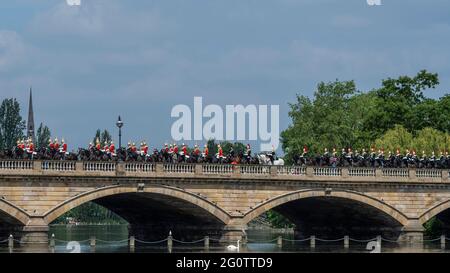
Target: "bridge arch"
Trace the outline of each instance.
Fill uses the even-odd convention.
[[[160,185],[156,186],[146,187],[141,191],[138,191],[136,187],[124,186],[117,185],[115,186],[111,186],[95,189],[75,196],[67,200],[53,208],[44,214],[45,223],[50,223],[60,216],[74,208],[87,202],[106,197],[129,193],[148,193],[171,197],[185,201],[188,203],[200,208],[207,212],[214,217],[221,223],[225,225],[228,223],[231,217],[227,212],[213,203],[195,194],[182,189],[173,187]]]
[[[250,210],[246,212],[242,222],[246,224],[263,213],[271,209],[287,203],[293,201],[317,197],[332,197],[356,201],[368,205],[381,211],[397,221],[401,226],[406,226],[408,222],[408,217],[394,207],[383,202],[377,199],[359,192],[347,190],[333,190],[328,194],[323,190],[300,190],[297,191],[277,196],[262,203]]]
[[[429,220],[440,213],[450,208],[450,199],[448,199],[444,201],[436,204],[434,205],[430,208],[425,211],[421,216],[420,214],[419,220],[420,224],[424,224]]]
[[[10,202],[6,200],[2,199],[0,199],[0,215],[3,214],[4,218],[9,218],[10,222],[13,222],[13,224],[26,225],[29,223],[30,219],[29,215],[23,210]]]

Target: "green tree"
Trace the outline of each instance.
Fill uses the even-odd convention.
[[[37,131],[36,138],[36,148],[39,149],[40,149],[47,146],[51,137],[51,133],[49,128],[48,127],[43,125],[43,123],[40,123],[40,125]]]
[[[376,148],[382,148],[386,151],[391,151],[394,153],[398,149],[403,152],[407,149],[413,149],[413,135],[409,132],[401,125],[397,125],[392,129],[388,130],[384,135],[375,141]]]
[[[380,89],[372,91],[376,94],[375,106],[371,111],[367,112],[367,117],[364,123],[363,130],[368,133],[369,140],[372,141],[380,137],[383,133],[397,125],[401,125],[411,132],[422,129],[426,126],[430,125],[431,120],[426,118],[431,112],[424,113],[419,110],[424,108],[429,110],[429,108],[434,102],[425,99],[423,92],[424,90],[436,87],[439,83],[438,75],[422,70],[415,77],[402,76],[396,79],[389,78],[383,81]]]
[[[110,133],[106,129],[102,131],[99,129],[97,129],[95,136],[93,140],[93,143],[96,144],[97,139],[99,140],[101,145],[102,145],[106,142],[111,142],[112,138]]]
[[[335,82],[324,83],[322,82],[318,84],[317,89],[312,100],[305,96],[297,96],[297,102],[294,104],[290,104],[290,109],[289,115],[292,119],[293,123],[286,130],[281,133],[282,144],[288,159],[294,154],[300,153],[305,145],[311,150],[317,152],[322,151],[325,147],[329,148],[334,147],[349,147],[357,141],[358,134],[355,135],[355,131],[361,130],[358,127],[361,122],[354,119],[358,118],[357,112],[362,117],[362,110],[356,108],[364,106],[355,99],[352,99],[352,95],[358,94],[354,82],[350,81],[341,82],[336,80]],[[361,95],[361,100],[367,98]],[[354,111],[354,115],[348,114]]]
[[[419,152],[425,151],[429,155],[434,151],[436,152],[446,150],[449,148],[448,137],[445,133],[437,130],[433,128],[427,127],[418,132],[416,137],[413,141],[413,147]]]
[[[25,123],[20,114],[20,105],[14,97],[9,99],[4,99],[0,107],[0,149],[10,149],[16,145],[16,140],[24,138],[24,129],[26,128]]]

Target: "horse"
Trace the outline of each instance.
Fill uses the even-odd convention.
[[[273,160],[273,163],[267,154],[262,153],[262,154],[257,155],[259,162],[262,165],[270,165],[283,166],[284,164],[284,160],[281,158],[277,158]]]

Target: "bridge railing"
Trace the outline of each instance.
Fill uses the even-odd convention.
[[[376,175],[376,169],[374,168],[349,168],[348,171],[348,175],[351,176],[356,176],[371,177],[375,177]]]
[[[450,183],[450,170],[437,169],[381,168],[343,168],[321,167],[282,166],[250,165],[210,164],[177,164],[134,162],[92,162],[70,161],[40,161],[18,160],[0,160],[0,175],[48,175],[103,176],[107,176],[152,177],[189,174],[189,176],[228,177],[247,179],[254,177],[262,179],[329,181],[345,182],[350,181],[377,181],[428,182],[432,183],[443,182]]]
[[[202,173],[205,174],[232,174],[234,171],[233,165],[215,164],[208,165],[204,164],[206,165],[202,165]]]
[[[382,176],[385,177],[409,177],[409,169],[392,169],[386,168],[388,169],[382,169]]]
[[[116,163],[112,162],[84,162],[83,165],[83,169],[84,171],[93,172],[115,172],[116,170]]]
[[[33,168],[33,162],[31,161],[22,161],[8,160],[6,161],[0,161],[0,169],[9,170],[32,170]]]
[[[417,169],[416,172],[416,177],[425,178],[441,178],[442,176],[442,170],[430,169]]]
[[[72,161],[42,161],[41,165],[41,169],[43,170],[62,171],[75,171],[76,169],[76,162]]]
[[[149,163],[142,163],[128,162],[126,163],[125,164],[125,171],[128,172],[144,172],[142,173],[154,172],[156,171],[155,164]]]
[[[166,173],[195,173],[195,165],[193,164],[164,164],[163,167],[163,171]]]
[[[342,169],[340,168],[330,168],[318,167],[314,167],[313,170],[313,175],[316,176],[342,176]]]
[[[270,174],[270,166],[256,165],[240,165],[240,173],[244,175],[266,175]]]
[[[307,169],[306,167],[294,166],[277,166],[277,175],[286,176],[293,176],[306,175],[307,173]]]

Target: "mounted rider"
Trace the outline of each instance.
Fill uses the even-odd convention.
[[[207,143],[206,145],[205,143],[204,148],[202,154],[203,159],[206,161],[209,155],[209,151]]]
[[[105,141],[104,144],[102,151],[103,153],[108,154],[109,154],[109,148],[108,141]]]
[[[435,162],[436,164],[436,158],[435,153],[436,152],[432,151],[432,155],[430,157],[429,162],[430,160],[430,165],[434,168],[436,166]]]
[[[101,151],[101,146],[99,138],[97,138],[96,141],[96,143],[95,147],[97,151]]]
[[[224,158],[225,158],[223,154],[223,150],[220,144],[218,144],[217,147],[218,148],[217,159],[218,159],[221,164]]]
[[[68,146],[63,137],[61,141],[61,146],[59,151],[62,156],[63,159],[65,159],[65,156],[69,154],[68,151]]]
[[[246,159],[249,164],[251,160],[251,158],[252,152],[250,144],[247,144],[246,151]]]
[[[307,161],[307,157],[308,149],[306,145],[303,147],[303,151],[301,155],[300,156],[300,165],[306,165]]]
[[[195,162],[198,162],[198,160],[200,156],[201,153],[198,145],[196,143],[194,146],[193,154],[192,152]]]
[[[54,143],[54,147],[55,151],[59,151],[60,145],[58,139],[59,138],[55,138]]]
[[[378,150],[378,154],[376,158],[376,159],[381,167],[383,168],[384,166],[385,157],[384,154],[384,149],[380,149]]]
[[[116,156],[115,145],[113,141],[111,141],[109,148],[109,152],[112,156]]]
[[[274,146],[272,144],[272,149],[270,153],[266,155],[268,156],[270,160],[272,165],[274,165],[274,162],[276,158],[276,154]]]

